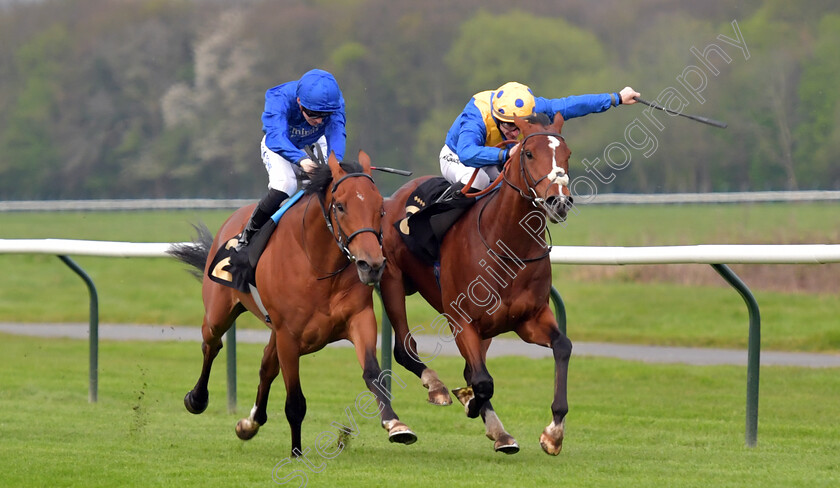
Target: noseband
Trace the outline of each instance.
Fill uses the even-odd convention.
[[[362,228],[353,232],[348,236],[341,226],[337,216],[337,212],[334,201],[331,201],[328,209],[324,207],[324,203],[319,199],[326,225],[339,248],[349,261],[347,265],[356,261],[356,257],[351,252],[348,247],[353,239],[360,234],[368,232],[374,233],[381,247],[382,239],[381,230],[376,230],[369,227]],[[332,185],[331,192],[333,195],[341,183],[350,178],[359,177],[365,177],[375,184],[373,178],[369,175],[365,173],[349,173],[342,177]],[[335,220],[335,228],[333,225],[330,217]],[[347,267],[345,266],[336,273]]]

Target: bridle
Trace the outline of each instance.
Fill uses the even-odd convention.
[[[382,238],[381,229],[377,230],[370,227],[364,227],[353,232],[348,235],[342,227],[338,218],[334,198],[327,208],[321,199],[316,197],[320,205],[325,223],[335,242],[348,261],[341,268],[317,279],[321,280],[332,277],[341,272],[357,259],[352,253],[348,247],[354,238],[361,234],[369,232],[375,235],[380,245],[382,244]],[[363,177],[368,179],[375,184],[375,182],[371,176],[365,173],[348,173],[332,184],[331,193],[334,194],[339,185],[350,178]],[[308,249],[304,246],[308,258],[309,258]],[[305,237],[305,227],[301,229]]]
[[[537,180],[532,176],[530,171],[525,164],[525,142],[532,137],[542,135],[549,137],[555,137],[560,139],[560,141],[565,142],[564,138],[561,134],[553,132],[536,132],[528,135],[522,140],[519,150],[520,173],[530,195],[512,183],[507,177],[507,170],[510,163],[506,164],[500,175],[506,184],[519,192],[519,194],[537,208],[542,208],[545,204],[546,199],[539,196],[535,189],[542,181],[548,178],[549,174],[543,176]]]
[[[525,143],[530,137],[541,135],[558,138],[565,143],[565,139],[559,133],[542,131],[529,134],[521,141],[504,141],[500,144],[505,144],[513,142],[520,142],[519,152],[520,174],[530,195],[509,180],[507,174],[511,159],[507,161],[498,178],[487,188],[495,188],[501,178],[509,186],[521,195],[526,200],[539,209],[545,210],[546,199],[539,196],[535,189],[542,181],[549,177],[549,173],[538,179],[534,178],[525,163]],[[486,241],[481,231],[481,223],[483,214],[489,202],[485,202],[479,211],[477,219],[477,234],[489,252],[500,258],[513,261],[526,262],[540,261],[548,256],[551,251],[551,235],[549,230],[549,244],[545,253],[537,257],[531,258],[517,258],[497,253]]]

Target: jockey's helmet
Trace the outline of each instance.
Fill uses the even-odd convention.
[[[303,107],[313,112],[319,112],[330,113],[339,110],[341,106],[341,93],[337,82],[334,76],[328,72],[318,69],[313,69],[304,74],[299,81],[296,93]]]
[[[493,116],[500,121],[505,122],[514,122],[514,116],[524,117],[532,114],[535,106],[534,96],[529,87],[517,82],[508,82],[503,85],[491,95],[491,103]]]

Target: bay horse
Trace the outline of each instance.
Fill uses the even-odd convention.
[[[376,356],[377,326],[372,299],[373,287],[379,280],[385,266],[381,245],[381,220],[384,213],[382,197],[372,177],[369,156],[360,150],[358,163],[339,163],[334,154],[314,174],[302,198],[283,215],[269,240],[257,266],[255,278],[258,297],[221,284],[209,278],[213,252],[223,246],[233,246],[252,212],[254,204],[238,209],[224,223],[210,244],[209,230],[199,228],[199,238],[191,244],[177,246],[169,251],[175,257],[202,270],[202,294],[205,311],[202,326],[203,365],[196,386],[183,398],[187,410],[198,415],[206,409],[209,397],[207,387],[213,361],[222,347],[222,336],[242,312],[251,311],[271,329],[270,339],[264,351],[256,400],[249,416],[236,424],[236,433],[243,441],[252,438],[267,420],[266,408],[271,384],[282,370],[286,391],[285,413],[291,430],[292,456],[301,456],[301,427],[306,411],[306,403],[299,378],[299,357],[322,349],[329,343],[345,338],[353,343],[365,384],[375,398],[371,408],[378,405],[382,425],[388,432],[390,442],[412,444],[417,437],[393,411]]]
[[[547,216],[554,223],[564,220],[573,203],[569,192],[568,161],[571,152],[560,133],[564,120],[558,112],[552,123],[545,114],[515,119],[524,138],[513,148],[500,177],[504,182],[497,190],[482,197],[447,231],[441,243],[439,269],[420,260],[407,248],[394,225],[406,218],[407,199],[418,186],[431,177],[419,178],[406,183],[385,202],[386,215],[383,224],[383,249],[388,263],[380,283],[383,305],[395,332],[394,356],[397,362],[419,377],[427,389],[430,403],[445,405],[452,403],[447,388],[417,353],[416,343],[409,331],[404,297],[418,291],[448,324],[460,353],[465,360],[464,376],[468,388],[454,391],[470,418],[481,416],[496,451],[512,454],[520,450],[516,440],[506,432],[490,402],[494,392],[493,380],[486,367],[486,352],[493,337],[512,330],[526,342],[552,348],[555,362],[554,397],[551,407],[553,419],[540,435],[540,444],[547,454],[558,455],[562,447],[567,411],[567,375],[572,343],[560,330],[549,305],[551,281],[550,249],[543,238]]]

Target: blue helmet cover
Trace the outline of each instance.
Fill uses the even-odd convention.
[[[313,69],[304,74],[298,82],[296,94],[300,101],[301,105],[310,110],[322,112],[333,112],[339,110],[340,106],[341,93],[337,82],[334,76],[328,72],[318,69]]]

